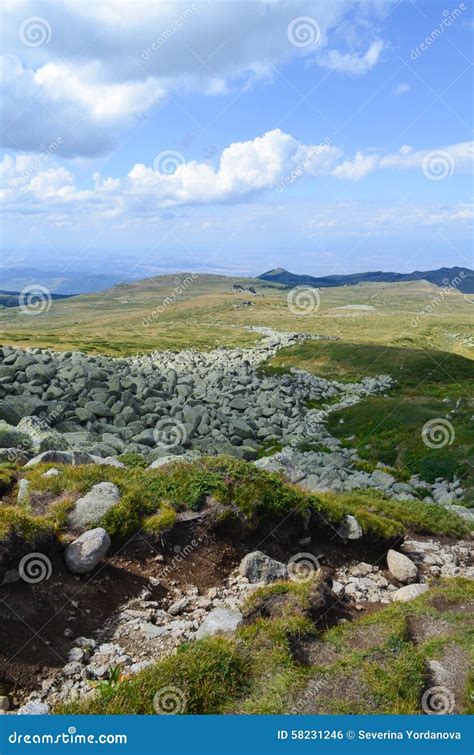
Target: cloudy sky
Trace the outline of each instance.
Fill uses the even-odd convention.
[[[258,0],[184,2],[97,0],[4,0],[2,7],[2,78],[1,193],[4,216],[2,263],[109,270],[114,261],[123,260],[131,270],[202,269],[257,273],[279,265],[298,272],[325,274],[376,269],[404,271],[455,264],[474,267],[470,242],[472,214],[471,68],[473,16],[471,3],[324,0]]]

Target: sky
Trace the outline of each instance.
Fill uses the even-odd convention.
[[[1,135],[2,265],[111,272],[116,264],[137,276],[171,269],[257,274],[276,267],[317,275],[376,270],[404,272],[455,265],[474,267],[472,247],[472,4],[463,3],[369,0],[257,0],[184,2],[96,0],[4,0],[2,7],[2,118]]]

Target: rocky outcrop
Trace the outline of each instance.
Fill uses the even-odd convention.
[[[98,523],[101,518],[120,501],[120,492],[116,485],[110,482],[102,482],[93,486],[91,490],[85,495],[77,500],[68,516],[68,525],[74,530],[82,530],[93,524]]]

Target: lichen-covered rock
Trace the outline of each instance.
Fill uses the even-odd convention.
[[[17,429],[27,434],[30,439],[32,448],[35,453],[39,453],[50,450],[67,450],[69,447],[67,442],[60,433],[52,429],[46,421],[39,417],[32,416],[28,416],[22,418],[18,424]]]
[[[81,530],[89,526],[98,522],[109,510],[119,502],[120,498],[120,492],[117,486],[110,482],[102,482],[93,486],[91,490],[85,495],[77,500],[69,514],[68,519],[68,523],[71,528],[75,530]]]

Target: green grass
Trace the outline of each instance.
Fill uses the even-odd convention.
[[[78,713],[111,714],[155,714],[154,699],[160,700],[162,705],[166,707],[166,698],[176,700],[181,713],[194,714],[204,712],[211,714],[224,713],[229,700],[246,691],[248,664],[245,656],[232,641],[222,638],[204,640],[182,646],[177,654],[166,659],[118,685],[100,691],[93,701],[63,706],[58,712],[69,714]]]
[[[176,462],[156,470],[138,468],[124,469],[93,465],[79,466],[56,465],[60,474],[54,477],[42,477],[49,464],[21,471],[31,481],[32,491],[48,491],[58,498],[39,516],[30,507],[13,504],[14,495],[0,506],[0,532],[6,533],[10,528],[30,540],[34,534],[52,528],[58,535],[62,531],[72,499],[89,491],[93,485],[103,481],[110,481],[119,486],[121,501],[96,523],[105,527],[112,537],[127,537],[143,525],[148,531],[159,533],[171,526],[177,511],[202,509],[209,495],[223,505],[229,516],[238,518],[243,526],[249,531],[273,525],[290,517],[302,517],[310,508],[320,515],[321,528],[337,527],[343,523],[347,514],[355,514],[367,536],[384,540],[403,535],[407,529],[413,532],[462,536],[469,530],[458,516],[441,507],[417,502],[391,501],[375,490],[346,494],[327,493],[314,495],[286,482],[278,473],[269,473],[243,461],[224,456],[202,458],[189,464]]]
[[[452,479],[456,476],[462,479],[467,491],[467,500],[474,502],[474,467],[472,463],[472,450],[474,446],[474,426],[471,419],[474,411],[474,362],[461,356],[442,352],[342,343],[307,343],[281,351],[265,369],[288,370],[293,366],[304,369],[329,379],[350,382],[384,373],[392,376],[397,382],[387,395],[370,396],[354,406],[329,414],[328,429],[348,446],[356,448],[362,460],[374,466],[379,462],[398,469],[403,479],[418,473],[426,482],[433,482],[437,476]],[[422,430],[426,422],[439,419],[450,421],[453,428],[451,433],[452,443],[438,449],[427,447],[423,441]]]
[[[413,318],[431,302],[441,289],[422,281],[397,284],[364,284],[322,290],[320,309],[305,317],[292,313],[287,304],[287,290],[278,285],[252,279],[238,279],[215,275],[194,275],[189,286],[176,297],[176,278],[189,280],[189,273],[166,275],[115,287],[106,292],[77,296],[67,300],[54,300],[49,311],[27,323],[17,308],[0,309],[0,325],[5,343],[21,346],[47,346],[60,350],[76,349],[119,356],[165,348],[178,349],[194,347],[204,350],[220,345],[231,346],[252,345],[260,336],[245,330],[244,325],[266,326],[281,330],[306,332],[338,337],[345,341],[365,345],[378,344],[414,348],[438,349],[473,356],[465,342],[472,329],[472,306],[458,291],[449,292],[437,305],[436,312],[420,321],[416,328],[412,327]],[[243,295],[229,291],[236,282],[254,286],[261,296],[252,300],[254,307],[236,311],[232,306]],[[346,311],[339,309],[348,304],[370,304],[372,311]],[[165,299],[170,303],[162,309]]]
[[[282,583],[265,588],[252,598],[245,611],[267,596],[282,595],[288,600],[288,610],[273,618],[258,618],[240,627],[232,638],[207,639],[183,645],[176,654],[161,661],[132,678],[98,691],[93,697],[61,707],[54,712],[72,714],[154,714],[153,699],[157,692],[169,687],[179,691],[180,699],[185,701],[178,712],[194,714],[230,713],[279,714],[288,712],[406,714],[421,713],[421,697],[426,681],[425,663],[428,658],[441,657],[448,645],[457,644],[472,654],[472,643],[469,649],[469,621],[464,610],[466,603],[474,601],[474,584],[469,580],[454,578],[441,583],[411,603],[397,603],[365,617],[318,634],[309,617],[308,595],[315,586],[313,582],[303,588],[293,583]],[[412,617],[442,619],[444,629],[434,639],[415,645],[410,637],[409,622]],[[316,640],[328,651],[326,665],[302,665],[291,650],[299,642]],[[466,686],[462,699],[456,699],[462,712],[469,712],[469,690]],[[312,701],[308,692],[314,684],[318,693]],[[436,608],[437,599],[444,608]]]

